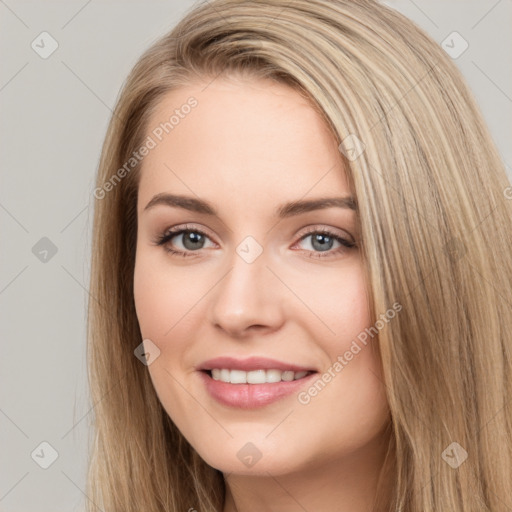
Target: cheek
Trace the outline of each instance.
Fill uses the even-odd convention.
[[[345,345],[350,345],[350,341],[370,325],[371,321],[367,285],[362,266],[359,261],[353,261],[352,264],[346,266],[342,272],[338,271],[319,274],[312,280],[310,276],[305,276],[301,279],[300,292],[305,304],[315,315],[306,315],[310,323],[314,322],[321,327],[313,339],[321,340],[328,352],[340,353]]]
[[[162,264],[162,258],[143,250],[138,253],[134,271],[134,298],[137,317],[142,338],[151,340],[160,350],[159,357],[148,368],[151,379],[161,402],[173,420],[186,417],[187,395],[181,393],[180,387],[172,377],[182,374],[182,371],[190,371],[189,351],[191,346],[190,334],[198,324],[193,314],[198,312],[198,301],[205,292],[201,288],[199,279],[191,280],[187,273],[178,267],[173,268],[169,265]]]
[[[344,273],[332,274],[329,278],[319,277],[314,283],[306,277],[301,283],[303,296],[307,298],[307,304],[316,315],[307,315],[302,322],[303,329],[307,330],[326,356],[320,377],[324,376],[325,388],[322,383],[306,395],[301,403],[311,403],[311,410],[317,407],[322,408],[326,402],[338,403],[343,411],[351,410],[356,418],[360,414],[359,420],[363,420],[369,408],[376,411],[381,408],[385,399],[383,392],[381,364],[378,348],[378,331],[373,324],[370,312],[369,291],[363,268],[360,264],[356,264]]]
[[[339,374],[345,374],[343,385],[357,393],[357,388],[371,400],[376,394],[380,395],[381,388],[380,377],[381,373],[378,346],[378,332],[374,327],[371,315],[367,284],[362,267],[359,267],[346,276],[338,294],[329,310],[332,328],[336,334],[330,338],[329,344],[326,348],[330,355],[330,360],[333,362],[341,360],[344,367]]]
[[[166,316],[161,314],[165,311],[173,311],[174,306],[173,295],[165,292],[167,287],[163,279],[157,279],[156,270],[151,268],[147,260],[142,259],[138,259],[135,266],[134,277],[134,297],[136,312],[143,338],[158,339],[165,328],[169,329],[170,325],[166,327]]]
[[[192,315],[188,314],[198,302],[204,291],[200,279],[191,279],[189,275],[178,267],[174,269],[164,265],[143,252],[137,258],[134,273],[134,298],[136,310],[142,336],[154,340],[157,345],[168,336],[175,336],[176,331],[184,328]]]

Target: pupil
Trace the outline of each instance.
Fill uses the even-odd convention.
[[[333,239],[330,236],[322,234],[317,234],[313,239],[313,244],[312,244],[314,248],[318,248],[322,251],[329,250],[332,246]],[[316,242],[318,242],[321,244],[317,247],[314,247]],[[327,243],[326,241],[327,238]]]
[[[201,244],[203,236],[203,235],[200,234],[195,232],[189,232],[184,235],[183,242],[184,246],[188,249],[194,249],[201,248]]]

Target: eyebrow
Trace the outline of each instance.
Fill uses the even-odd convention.
[[[279,206],[276,210],[275,215],[280,218],[285,218],[317,210],[335,207],[349,209],[357,212],[357,205],[355,199],[351,196],[343,197],[324,197],[313,199],[292,201]],[[161,193],[154,196],[144,208],[144,212],[158,205],[164,205],[170,207],[176,207],[202,214],[213,216],[218,216],[218,212],[215,207],[208,202],[204,200],[187,196],[177,195],[166,193]]]

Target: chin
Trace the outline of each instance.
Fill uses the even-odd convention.
[[[223,473],[230,474],[258,476],[275,476],[287,474],[297,471],[309,464],[305,457],[298,460],[299,450],[295,447],[289,446],[289,449],[281,444],[278,448],[270,443],[263,441],[242,441],[238,438],[229,441],[214,451],[209,448],[196,450],[201,457],[207,464]]]

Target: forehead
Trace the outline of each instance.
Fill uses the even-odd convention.
[[[348,194],[349,190],[341,157],[335,140],[319,114],[298,92],[285,85],[266,80],[217,78],[212,82],[197,83],[169,92],[157,106],[149,122],[145,137],[151,137],[155,145],[143,159],[139,189],[139,213],[155,193],[168,192],[192,194],[221,203],[226,200],[247,208],[253,203],[278,203],[304,196],[310,191],[315,196],[331,193]]]

